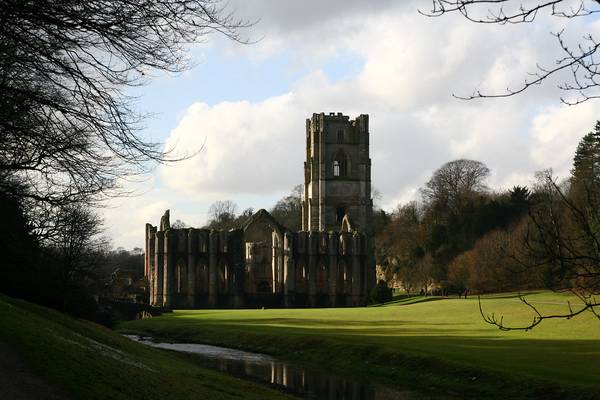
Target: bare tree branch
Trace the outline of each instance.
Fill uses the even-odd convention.
[[[522,93],[531,87],[542,84],[551,77],[556,77],[564,81],[558,85],[559,89],[567,92],[568,96],[562,96],[559,101],[568,105],[576,105],[594,99],[600,98],[600,61],[596,55],[598,51],[600,44],[591,34],[584,35],[581,42],[574,45],[569,45],[565,39],[563,29],[553,34],[556,38],[563,55],[555,61],[554,65],[550,67],[545,67],[540,64],[536,65],[536,72],[530,73],[533,78],[525,79],[523,83],[513,88],[507,88],[504,92],[488,93],[475,90],[468,96],[452,95],[458,99],[470,100],[480,98],[503,98],[512,96]],[[439,17],[449,13],[459,13],[468,20],[475,23],[490,24],[509,24],[532,23],[543,12],[545,16],[569,19],[588,16],[600,12],[600,0],[553,0],[524,2],[517,0],[433,0],[431,9],[427,11],[418,10],[421,14],[431,17]],[[563,73],[567,74],[568,78],[562,77]]]
[[[212,33],[222,34],[234,41],[247,43],[241,32],[253,24],[239,19],[219,0],[132,0],[124,1],[102,0],[96,1],[68,0],[59,2],[50,0],[0,0],[0,142],[0,189],[22,197],[54,204],[77,202],[84,198],[99,198],[111,194],[124,194],[117,190],[120,179],[145,175],[155,163],[174,162],[194,155],[201,149],[190,149],[177,153],[142,135],[143,123],[147,116],[136,109],[136,99],[127,94],[128,88],[146,84],[155,72],[179,73],[191,67],[188,50],[191,45],[205,40]],[[14,179],[26,184],[13,186]]]
[[[520,330],[525,331],[529,331],[537,326],[545,320],[554,319],[570,319],[588,311],[592,313],[600,320],[600,316],[594,308],[600,306],[600,301],[592,296],[586,296],[576,295],[584,302],[575,309],[570,302],[565,302],[569,312],[553,314],[544,314],[534,304],[527,300],[525,295],[519,293],[518,297],[522,303],[526,305],[533,313],[533,317],[530,323],[522,325],[509,325],[504,322],[504,316],[497,317],[494,313],[486,314],[483,310],[481,302],[481,296],[478,296],[478,301],[480,313],[485,322],[495,326],[504,331]]]

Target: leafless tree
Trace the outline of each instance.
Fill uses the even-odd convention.
[[[506,325],[502,317],[484,313],[480,305],[481,312],[485,320],[503,330],[530,330],[546,319],[571,318],[588,311],[600,319],[598,311],[600,304],[600,190],[599,186],[586,186],[585,191],[586,195],[574,197],[570,195],[569,188],[559,184],[548,170],[538,176],[540,180],[536,192],[537,202],[530,208],[528,229],[522,239],[526,250],[526,258],[514,256],[524,270],[538,269],[549,289],[568,290],[579,299],[579,304],[568,303],[565,312],[554,314],[545,314],[534,304],[521,295],[520,299],[534,314],[532,321],[521,326]]]
[[[55,205],[75,203],[109,193],[117,187],[120,179],[144,173],[156,162],[175,161],[194,153],[176,154],[140,135],[145,115],[136,109],[136,99],[128,95],[128,88],[146,84],[156,72],[177,73],[191,67],[188,51],[190,45],[206,39],[211,32],[217,32],[237,41],[244,41],[239,30],[252,25],[236,18],[219,0],[133,0],[125,1],[103,0],[94,1],[76,0],[0,0],[0,122],[0,190]],[[15,178],[24,184],[14,185]]]
[[[238,207],[236,203],[230,200],[222,201],[220,200],[213,203],[210,207],[208,213],[208,227],[215,229],[228,229],[233,228],[236,221]]]
[[[490,173],[489,168],[482,163],[478,161],[466,159],[459,159],[447,163],[434,172],[432,177],[421,190],[421,195],[426,203],[432,205],[439,204],[449,208],[452,212],[457,212],[460,208],[464,200],[473,194],[487,190],[485,182]]]
[[[48,256],[47,260],[54,260],[58,268],[60,283],[64,300],[74,284],[80,284],[91,277],[102,259],[102,254],[107,250],[108,241],[102,237],[103,227],[102,218],[88,205],[83,203],[65,205],[57,209],[52,219],[55,233],[49,236],[43,243],[43,247]]]
[[[171,228],[174,229],[185,229],[191,227],[188,225],[183,221],[179,219],[176,220],[176,221],[171,224]]]
[[[519,86],[512,88],[507,88],[505,92],[499,93],[483,93],[476,89],[470,96],[455,96],[464,99],[508,97],[524,92],[532,86],[539,85],[553,76],[565,80],[557,86],[568,94],[560,101],[570,106],[600,97],[600,60],[597,54],[600,46],[600,42],[591,34],[581,35],[581,41],[574,44],[568,44],[563,29],[553,33],[557,40],[563,55],[557,59],[554,65],[547,67],[538,64],[536,71]],[[437,17],[451,13],[459,13],[471,22],[485,24],[511,24],[532,23],[542,15],[568,20],[588,16],[600,12],[600,0],[534,0],[530,1],[514,0],[433,0],[431,10],[419,10],[422,14],[432,17]],[[562,73],[567,73],[568,78],[563,78]]]

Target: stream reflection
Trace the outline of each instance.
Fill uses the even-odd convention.
[[[381,400],[446,399],[456,399],[445,395],[435,395],[412,391],[397,390],[355,379],[349,379],[320,371],[312,370],[286,362],[281,361],[267,355],[208,345],[179,343],[156,343],[149,338],[130,335],[125,335],[131,339],[153,347],[195,354],[202,365],[238,377],[269,383],[284,388],[286,392],[307,399],[332,400]]]

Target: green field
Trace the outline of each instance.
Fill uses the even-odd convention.
[[[477,299],[447,299],[428,297],[396,301],[380,307],[324,309],[214,310],[182,310],[156,318],[125,323],[120,327],[121,331],[142,333],[175,341],[217,344],[268,353],[284,358],[393,385],[423,387],[475,397],[500,398],[596,398],[600,390],[600,321],[589,312],[571,320],[547,320],[531,332],[518,331],[504,332],[482,321]],[[533,315],[514,294],[488,296],[481,301],[485,310],[504,317],[505,322],[518,324],[530,321]],[[545,312],[563,312],[567,310],[566,301],[575,299],[563,294],[543,292],[530,294],[527,298]]]
[[[54,311],[0,295],[0,342],[7,343],[18,351],[35,373],[46,380],[69,398],[80,399],[220,399],[282,399],[287,397],[273,390],[198,367],[191,358],[152,348],[133,342],[110,330],[89,322],[76,320]],[[3,391],[0,387],[0,399]]]

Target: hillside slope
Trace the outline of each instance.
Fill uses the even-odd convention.
[[[86,321],[76,320],[52,310],[0,295],[0,348],[14,360],[13,376],[24,378],[11,382],[12,398],[16,398],[21,384],[24,392],[31,389],[27,382],[36,381],[35,376],[39,377],[36,395],[40,391],[49,390],[43,398],[96,399],[222,399],[283,399],[287,396],[267,388],[201,368],[187,358],[163,350],[153,349],[131,341],[108,329]],[[11,393],[6,386],[2,389],[4,394]],[[27,372],[23,373],[24,366],[20,363],[26,365]]]

